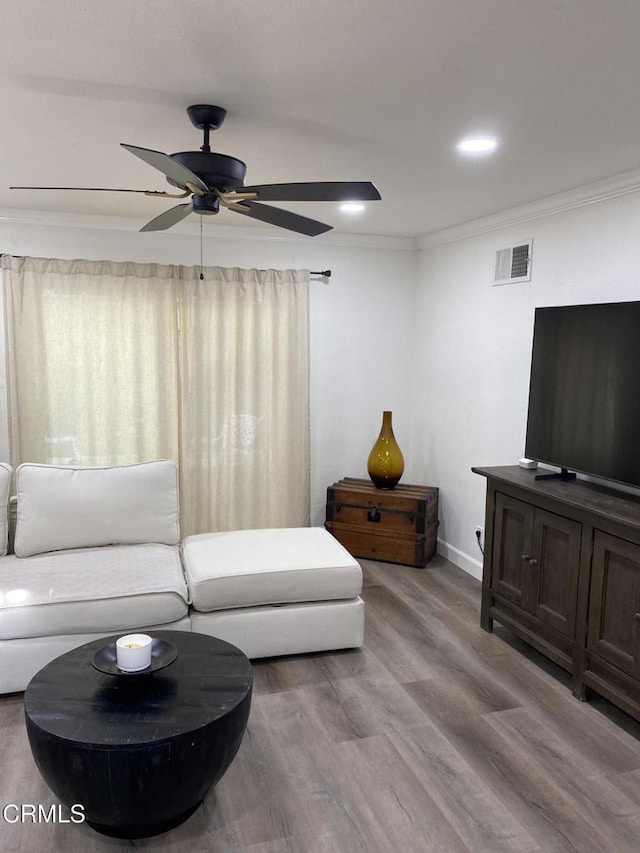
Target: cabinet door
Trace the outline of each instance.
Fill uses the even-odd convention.
[[[630,675],[640,676],[640,546],[596,530],[594,540],[587,646],[590,652],[609,662]]]
[[[581,523],[536,508],[534,521],[532,555],[528,563],[534,586],[530,610],[540,620],[566,636],[573,637],[575,633],[575,623],[577,604],[577,593],[580,559],[582,527]]]
[[[491,590],[521,607],[529,608],[531,596],[531,584],[529,560],[531,556],[533,533],[534,508],[530,505],[514,498],[498,493],[496,497],[493,552],[491,572]]]

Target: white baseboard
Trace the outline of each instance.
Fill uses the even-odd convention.
[[[464,570],[478,580],[482,580],[482,562],[474,558],[440,539],[437,539],[437,553]]]

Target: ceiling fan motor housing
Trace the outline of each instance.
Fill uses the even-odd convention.
[[[199,177],[210,188],[214,188],[224,192],[231,191],[243,186],[246,173],[246,163],[236,158],[223,154],[198,151],[186,151],[169,155],[172,159],[184,166]],[[174,186],[184,188],[168,176],[167,181]]]

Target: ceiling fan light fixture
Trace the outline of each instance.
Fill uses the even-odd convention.
[[[365,205],[359,202],[343,202],[339,208],[341,212],[349,214],[355,214],[363,212],[365,209]]]
[[[464,154],[486,154],[493,153],[498,147],[498,140],[494,138],[486,136],[480,137],[468,137],[458,142],[456,146],[459,151]]]

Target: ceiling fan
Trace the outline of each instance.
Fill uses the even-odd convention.
[[[37,187],[15,186],[9,189],[48,190],[77,190],[93,192],[132,192],[169,198],[191,198],[187,202],[176,205],[145,224],[140,231],[162,231],[170,228],[192,213],[203,215],[218,214],[221,205],[232,212],[309,236],[316,236],[330,230],[332,226],[262,202],[267,201],[285,202],[354,201],[380,200],[381,195],[371,182],[329,182],[285,183],[245,186],[246,164],[237,158],[211,151],[209,143],[210,131],[219,129],[226,115],[226,110],[217,106],[202,104],[188,107],[187,112],[193,125],[204,133],[203,144],[199,151],[180,152],[168,155],[158,151],[121,143],[122,147],[164,174],[169,184],[181,190],[181,193],[126,189],[71,187]]]

